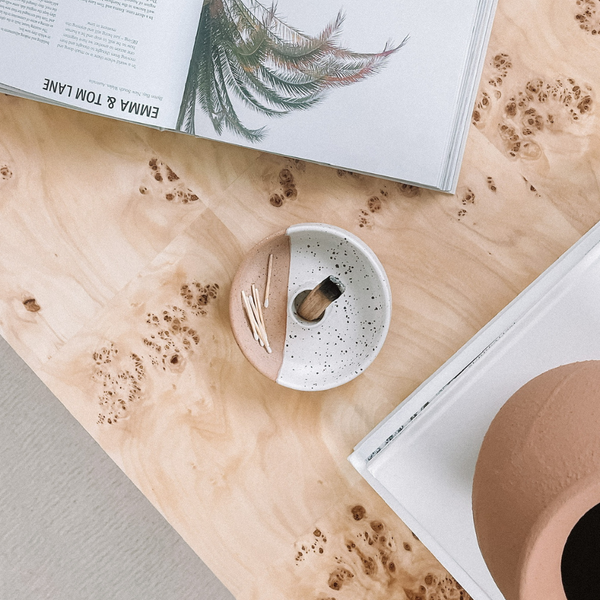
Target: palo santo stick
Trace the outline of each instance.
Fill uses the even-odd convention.
[[[322,317],[325,310],[331,303],[339,298],[344,291],[345,287],[340,280],[333,276],[330,276],[325,279],[310,292],[302,302],[297,311],[299,316],[308,321],[315,321]]]
[[[269,254],[268,265],[267,271],[266,284],[264,298],[264,307],[268,309],[269,302],[269,298],[270,286],[272,274],[273,254]]]
[[[258,315],[259,308],[256,305],[253,297],[248,295],[248,302],[254,314],[254,317],[256,322],[257,330],[259,337],[263,342],[267,351],[267,352],[271,353],[273,351],[271,350],[267,335],[266,330],[263,325],[260,321],[260,317]]]
[[[252,330],[253,336],[256,341],[259,341],[259,338],[254,319],[254,317],[249,304],[248,299],[243,289],[241,293],[243,303],[248,320]]]

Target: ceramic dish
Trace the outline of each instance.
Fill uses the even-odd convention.
[[[391,312],[391,291],[383,266],[369,247],[356,236],[335,226],[323,224],[300,224],[292,226],[262,241],[249,252],[240,266],[233,281],[230,296],[230,318],[235,339],[245,356],[260,372],[283,386],[299,390],[325,390],[345,383],[356,377],[370,365],[382,347],[389,327]],[[323,317],[317,322],[306,322],[296,312],[299,297],[316,286],[328,276],[335,276],[345,285],[345,292],[327,308]],[[262,304],[266,286],[269,256],[273,256],[267,308],[262,308],[266,330],[272,352],[268,353],[254,338],[242,301],[242,290],[250,294],[252,283],[258,288]]]

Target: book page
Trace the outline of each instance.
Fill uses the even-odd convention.
[[[462,83],[469,74],[467,66],[478,8],[488,0],[439,0],[429,5],[421,0],[279,0],[274,8],[264,0],[208,0],[200,20],[200,35],[194,49],[191,66],[203,76],[189,79],[189,89],[194,81],[202,82],[195,90],[188,90],[177,128],[200,135],[290,156],[435,187],[441,178],[458,111],[466,109],[460,104]]]
[[[175,8],[169,0],[0,0],[0,46],[2,53],[0,64],[0,84],[77,108],[159,127],[173,128],[175,121],[202,3],[197,0],[178,0]]]

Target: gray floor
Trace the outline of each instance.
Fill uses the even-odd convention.
[[[229,600],[233,597],[127,478],[8,345],[0,339],[0,600],[185,600],[192,599]]]

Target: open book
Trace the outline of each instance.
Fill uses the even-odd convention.
[[[0,0],[0,89],[6,92],[169,130],[178,130],[195,135],[448,192],[454,191],[495,8],[496,0],[442,0],[429,5],[421,0],[278,0],[277,5],[260,0]]]

